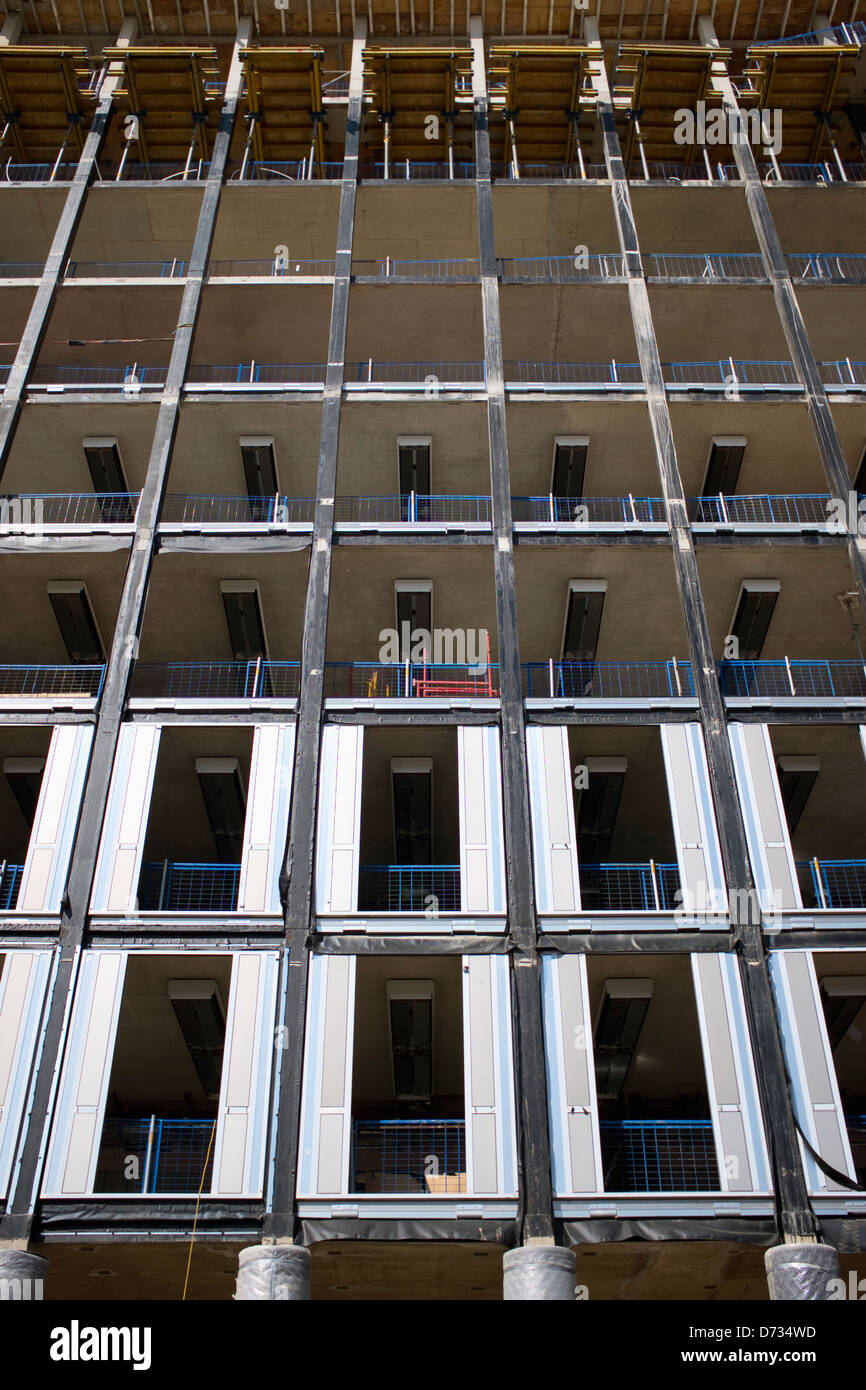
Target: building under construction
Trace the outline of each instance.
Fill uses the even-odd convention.
[[[802,0],[466,0],[293,0],[214,6],[179,0],[5,0],[0,64],[0,1284],[58,1299],[827,1299],[866,1251],[866,668],[866,26],[850,3],[822,14]]]

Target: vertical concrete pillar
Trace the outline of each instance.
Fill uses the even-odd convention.
[[[765,1252],[765,1262],[771,1301],[825,1301],[831,1298],[831,1281],[841,1278],[838,1254],[834,1247],[818,1243],[792,1242],[772,1247]]]
[[[309,1251],[303,1247],[284,1244],[249,1246],[240,1251],[235,1301],[309,1301],[311,1258]]]
[[[42,1257],[25,1250],[14,1248],[0,1248],[0,1301],[41,1301],[43,1297],[44,1276],[48,1266],[48,1261]]]
[[[503,1259],[503,1301],[575,1301],[575,1273],[576,1263],[573,1251],[552,1245],[526,1245],[506,1252]]]

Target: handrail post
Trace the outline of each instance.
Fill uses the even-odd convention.
[[[159,910],[163,910],[165,905],[166,890],[169,872],[169,860],[163,860],[163,864],[160,885],[158,902]]]
[[[819,859],[815,856],[812,861],[815,882],[819,899],[819,904],[822,909],[827,909],[828,905],[825,896],[821,874]]]
[[[655,862],[652,858],[649,863],[655,910],[660,912],[661,908],[656,877],[656,869]]]
[[[678,661],[675,656],[672,660],[672,665],[678,696],[682,697],[682,688],[678,666]]]
[[[409,519],[410,523],[414,523],[417,519],[417,501],[415,489],[411,489],[410,494]]]
[[[729,517],[724,496],[720,491],[719,496],[722,519],[725,524],[730,524]]]
[[[792,670],[790,661],[787,655],[784,657],[790,691],[792,696],[796,696],[796,691],[794,685]]]
[[[148,1184],[153,1153],[153,1149],[156,1121],[156,1116],[152,1114],[150,1118],[146,1151],[144,1171],[141,1189],[141,1194],[147,1194]]]
[[[260,654],[256,660],[252,694],[254,698],[261,693],[260,684],[261,686],[261,679],[263,659]]]
[[[549,518],[551,523],[555,524],[556,520],[555,507],[555,501],[552,491],[549,495]]]
[[[553,659],[549,659],[549,694],[551,699],[555,698],[554,685],[554,663]]]

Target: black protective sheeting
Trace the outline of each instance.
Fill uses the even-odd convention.
[[[723,1241],[762,1246],[770,1246],[778,1243],[779,1239],[775,1222],[772,1218],[684,1218],[591,1219],[563,1221],[562,1226],[563,1243],[571,1247],[578,1245],[641,1240],[648,1241]]]
[[[835,1247],[841,1255],[866,1252],[866,1217],[829,1217],[818,1220],[822,1240]]]
[[[734,938],[731,932],[700,931],[692,932],[682,931],[674,933],[665,932],[627,933],[604,932],[598,933],[540,934],[538,941],[538,949],[552,949],[561,954],[622,954],[631,953],[658,954],[727,953],[734,949]]]
[[[447,935],[419,938],[396,935],[376,936],[365,934],[335,934],[326,936],[310,935],[306,944],[315,954],[358,955],[368,954],[401,956],[416,955],[475,955],[508,954],[516,948],[507,936],[453,936]]]
[[[517,1244],[516,1222],[512,1220],[503,1221],[454,1218],[416,1219],[343,1219],[305,1218],[300,1221],[294,1243],[308,1246],[335,1240],[360,1241],[408,1241],[425,1242],[434,1241],[481,1242],[511,1248]]]

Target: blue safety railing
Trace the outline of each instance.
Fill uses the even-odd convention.
[[[39,697],[72,696],[98,697],[101,692],[105,669],[104,665],[90,664],[62,665],[34,664],[0,664],[0,697]]]
[[[16,908],[24,865],[9,863],[3,860],[0,864],[0,911],[10,911]]]
[[[689,499],[690,514],[693,522],[721,525],[827,525],[829,494],[727,495],[714,496]]]
[[[306,182],[313,180],[338,180],[342,178],[343,161],[323,162],[314,161],[311,168],[306,158],[299,160],[282,161],[276,160],[249,160],[238,162],[229,175],[229,181]]]
[[[800,386],[793,363],[782,361],[734,359],[727,358],[715,361],[667,362],[662,364],[665,383],[669,385],[735,387]]]
[[[761,255],[757,253],[650,253],[643,256],[645,272],[649,278],[667,279],[688,279],[703,283],[710,281],[746,281],[766,279],[766,272]]]
[[[441,386],[449,387],[466,385],[479,386],[485,382],[485,365],[483,361],[447,362],[440,361],[420,362],[384,362],[368,359],[362,362],[345,363],[344,378],[347,387],[376,384],[420,385],[434,394]]]
[[[232,912],[236,910],[240,876],[240,864],[216,864],[161,861],[143,865],[138,892],[138,904],[141,911],[219,912]]]
[[[158,278],[167,279],[183,277],[186,272],[186,263],[182,258],[169,261],[137,262],[86,262],[68,261],[64,273],[65,279],[86,278]]]
[[[498,696],[498,664],[478,665],[445,663],[325,662],[324,692],[326,697],[339,698],[477,698]]]
[[[566,498],[549,495],[534,497],[512,497],[512,518],[515,523],[573,524],[622,526],[646,523],[666,523],[664,504],[661,498],[627,496],[623,497],[594,497]]]
[[[782,697],[825,698],[866,697],[866,666],[863,662],[845,659],[815,660],[795,660],[786,657],[772,660],[722,660],[718,666],[722,692],[725,696],[748,697]]]
[[[208,266],[208,278],[223,277],[247,277],[294,278],[298,276],[331,277],[335,274],[335,259],[305,259],[292,257],[284,261],[276,258],[264,259],[247,259],[211,260]]]
[[[460,258],[412,260],[387,257],[376,259],[352,260],[352,275],[360,279],[367,278],[397,280],[404,280],[410,282],[432,280],[458,280],[471,282],[480,276],[480,261],[476,258]]]
[[[110,524],[130,524],[134,522],[140,493],[103,493],[97,494],[75,493],[49,494],[44,493],[20,494],[0,496],[0,527],[29,530],[43,527],[73,525],[96,526]]]
[[[600,1135],[605,1187],[606,1192],[683,1192],[720,1190],[720,1183],[711,1119],[687,1120],[636,1120],[600,1121]]]
[[[577,699],[582,698],[632,699],[694,697],[694,690],[690,662],[672,659],[667,661],[557,661],[524,663],[524,690],[527,698]]]
[[[315,498],[294,498],[276,494],[270,497],[170,494],[165,498],[160,519],[163,523],[192,525],[242,525],[258,523],[271,524],[312,524],[315,511]]]
[[[640,161],[634,161],[628,166],[627,175],[629,181],[638,182],[652,181],[656,182],[703,182],[712,181],[714,176],[712,163],[709,172],[704,162],[697,160],[688,165],[671,162],[647,161],[646,166]],[[721,179],[721,166],[715,166],[715,177]],[[739,177],[735,172],[731,177]]]
[[[135,662],[130,694],[139,698],[166,697],[214,700],[231,698],[244,699],[272,699],[297,698],[300,688],[300,663],[260,659],[251,661],[175,662]]]
[[[532,180],[569,181],[607,179],[607,169],[604,163],[584,163],[583,167],[578,163],[525,163],[520,160],[517,171],[511,163],[494,162],[491,166],[491,175],[494,180],[517,181],[524,179]]]
[[[36,278],[41,277],[44,266],[42,262],[36,263],[0,262],[0,279],[13,278]]]
[[[167,373],[167,366],[142,366],[138,364],[113,366],[95,366],[72,364],[55,365],[39,364],[34,367],[29,379],[29,385],[33,388],[44,386],[60,386],[81,390],[120,389],[134,394],[144,388],[158,388],[164,385]]]
[[[617,253],[603,253],[577,257],[567,255],[497,258],[498,276],[505,282],[525,281],[551,283],[617,280],[624,278],[623,257]]]
[[[335,524],[354,524],[403,523],[410,525],[428,523],[453,524],[489,524],[491,517],[489,495],[434,495],[411,493],[387,496],[355,497],[339,497],[335,499]]]
[[[648,863],[626,864],[618,863],[580,864],[581,899],[583,908],[601,911],[673,911],[681,906],[679,867],[671,863],[658,863],[651,859]]]
[[[209,1192],[211,1185],[215,1123],[213,1119],[169,1119],[151,1116],[146,1118],[106,1118],[103,1125],[95,1186],[97,1193],[178,1194],[196,1195],[200,1191]],[[129,1162],[130,1156],[138,1160],[133,1166]]]
[[[821,371],[822,382],[830,389],[841,387],[847,389],[866,385],[866,361],[847,358],[828,361],[823,361],[818,364]]]
[[[766,47],[777,48],[783,46],[803,47],[808,46],[820,46],[827,42],[862,45],[866,44],[866,23],[862,21],[855,21],[778,39],[759,41],[751,46],[757,48]]]
[[[272,385],[282,387],[323,389],[326,367],[321,363],[261,363],[253,361],[226,365],[194,364],[190,366],[187,381],[188,386],[199,387],[213,383],[228,386]]]
[[[475,179],[475,166],[473,162],[465,161],[454,161],[453,172],[447,161],[423,161],[403,159],[389,161],[387,169],[383,161],[361,163],[358,167],[358,178],[364,180],[386,180],[392,181],[415,180],[426,180]]]
[[[807,870],[810,877],[815,906],[828,909],[866,909],[866,860],[860,859],[825,860],[816,858],[796,866],[802,876]]]
[[[135,162],[126,160],[120,173],[120,181],[173,182],[192,183],[206,179],[210,168],[210,160],[193,160],[187,169],[185,161]],[[105,163],[98,166],[98,177],[101,182],[116,182],[119,165],[112,163]]]
[[[507,360],[502,364],[506,386],[511,388],[515,385],[556,386],[564,385],[586,387],[602,386],[606,388],[643,387],[640,363],[600,362],[586,362],[582,363],[516,360]]]
[[[460,877],[459,865],[398,864],[390,865],[361,866],[359,877],[359,910],[374,912],[424,912],[429,909],[448,912],[459,912],[461,904]]]
[[[400,1120],[355,1120],[353,1126],[352,1173],[349,1190],[360,1192],[448,1195],[466,1192],[466,1162],[465,1121],[453,1119],[404,1119]]]
[[[793,278],[809,283],[818,282],[866,282],[866,253],[788,253],[786,258]]]
[[[845,178],[835,161],[826,160],[819,162],[781,162],[774,166],[772,162],[760,162],[757,166],[759,174],[765,183],[779,182],[817,184],[831,184],[843,185],[847,182],[853,183],[862,182],[866,173],[866,166],[858,162],[843,162]],[[729,172],[732,179],[739,178],[735,165],[719,166]]]
[[[0,165],[0,183],[67,182],[73,179],[78,166],[75,162],[59,163],[16,163],[8,160]]]

